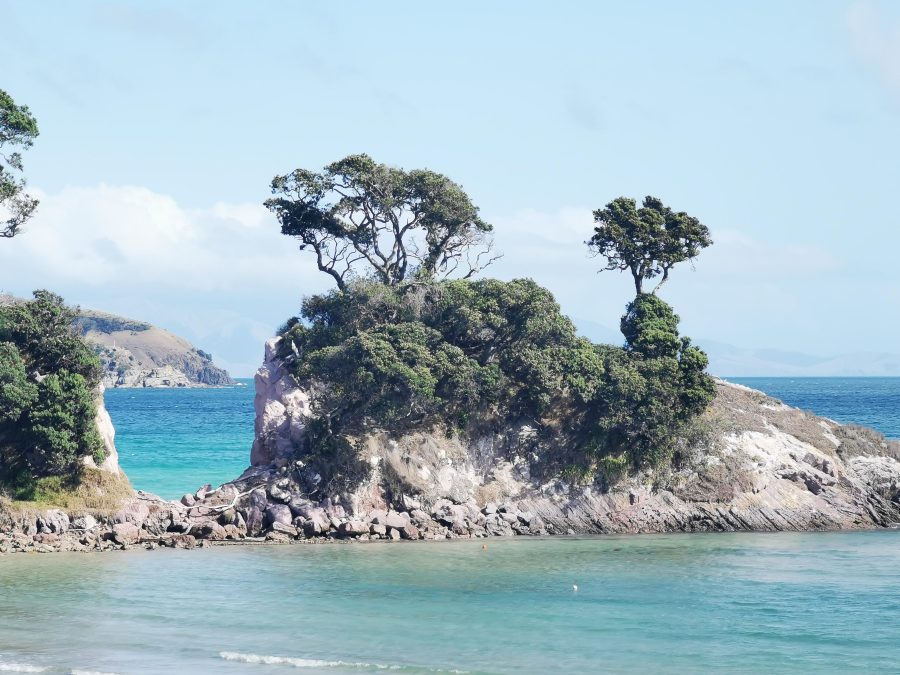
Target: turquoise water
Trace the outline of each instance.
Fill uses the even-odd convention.
[[[116,430],[116,444],[121,465],[135,487],[173,500],[208,483],[217,485],[239,476],[248,465],[254,425],[254,389],[252,380],[238,380],[246,386],[202,389],[110,389],[105,392],[105,402]]]
[[[205,673],[373,672],[389,668],[407,672],[533,673],[642,672],[896,672],[900,658],[900,534],[893,532],[831,534],[742,534],[491,540],[485,552],[480,541],[268,547],[233,547],[191,551],[137,551],[109,554],[12,555],[0,559],[0,670],[17,666],[54,672]]]
[[[226,547],[207,550],[0,556],[0,672],[195,673],[381,672],[566,673],[611,672],[897,672],[900,651],[900,532],[808,534],[743,534],[491,540],[485,552],[481,541],[270,547]],[[123,466],[136,486],[173,498],[206,482],[217,483],[239,474],[246,465],[253,433],[252,386],[229,389],[185,390],[113,390],[106,393]],[[866,423],[900,438],[900,379],[751,379],[740,380],[798,406],[841,420]]]

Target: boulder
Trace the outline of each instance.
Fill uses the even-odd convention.
[[[122,522],[113,524],[112,533],[112,537],[115,542],[120,545],[133,544],[138,542],[140,538],[140,531],[138,527],[132,523],[128,522]]]
[[[356,536],[369,533],[369,525],[362,521],[351,519],[340,524],[337,531],[343,536],[347,537]]]
[[[393,528],[399,530],[405,527],[409,522],[409,516],[404,517],[404,515],[394,511],[390,511],[386,515],[383,520],[379,519],[381,523],[390,528]]]
[[[265,517],[264,522],[266,526],[270,527],[276,522],[288,525],[291,525],[293,518],[290,508],[285,504],[280,503],[269,505],[265,512]]]
[[[57,509],[52,509],[38,516],[37,521],[37,525],[39,533],[49,533],[60,534],[64,533],[69,529],[70,521],[68,515],[64,512]]]
[[[277,521],[272,524],[272,531],[275,532],[287,535],[291,537],[296,537],[298,534],[298,530],[295,526]]]

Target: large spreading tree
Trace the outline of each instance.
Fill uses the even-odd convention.
[[[332,277],[340,290],[344,290],[352,277],[370,277],[389,286],[397,286],[412,278],[428,280],[459,274],[467,279],[496,259],[492,251],[491,226],[480,217],[478,209],[460,186],[442,174],[423,169],[407,171],[376,162],[366,154],[348,156],[327,166],[320,172],[298,169],[289,174],[274,177],[271,186],[273,196],[264,203],[278,218],[283,233],[299,239],[301,250],[313,251],[319,269]]]
[[[703,248],[708,247],[712,242],[708,228],[696,218],[684,212],[675,212],[658,198],[647,196],[639,209],[633,199],[622,197],[613,200],[603,208],[594,211],[594,220],[596,224],[593,235],[587,243],[592,252],[607,259],[606,270],[630,271],[634,281],[636,295],[644,294],[644,282],[659,277],[661,278],[651,292],[655,293],[668,280],[670,271],[677,263],[695,258]]]
[[[0,88],[0,238],[10,238],[19,233],[21,227],[33,214],[39,202],[25,191],[26,184],[25,179],[19,176],[23,169],[21,150],[31,147],[39,132],[37,123],[27,106],[17,105],[8,93]]]

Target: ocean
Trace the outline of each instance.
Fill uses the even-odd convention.
[[[67,673],[171,673],[408,672],[525,673],[662,672],[896,672],[900,658],[900,533],[892,531],[812,534],[726,534],[489,540],[475,541],[220,547],[204,550],[0,556],[0,671]],[[121,462],[136,487],[171,497],[236,475],[245,468],[252,438],[252,385],[232,389],[107,391],[107,404],[116,427]],[[757,378],[738,380],[788,402],[841,421],[871,424],[891,437],[900,437],[900,379],[795,379]]]

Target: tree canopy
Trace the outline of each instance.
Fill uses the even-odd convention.
[[[25,192],[26,182],[23,178],[16,176],[24,170],[20,149],[30,148],[39,133],[37,123],[27,106],[18,106],[8,93],[0,89],[0,238],[10,238],[19,233],[21,227],[32,215],[39,201]]]
[[[677,263],[695,258],[701,250],[712,243],[708,228],[697,219],[684,212],[675,212],[655,197],[647,196],[639,209],[634,200],[623,196],[612,201],[603,209],[594,210],[595,232],[587,243],[593,254],[605,257],[607,261],[606,270],[629,271],[633,278],[637,296],[644,292],[644,282],[657,277],[662,277],[652,291],[654,293],[668,280],[670,271]]]
[[[105,458],[104,447],[95,424],[96,411],[95,392],[100,376],[100,363],[90,347],[73,328],[75,310],[66,306],[61,297],[46,291],[36,291],[33,300],[0,309],[0,485],[13,488],[18,497],[27,498],[38,479],[47,476],[77,476],[82,457],[91,456],[99,463]]]
[[[459,274],[467,279],[497,258],[492,249],[491,226],[479,216],[478,209],[459,185],[443,175],[426,169],[406,170],[376,163],[369,155],[359,154],[346,157],[325,167],[320,173],[298,168],[290,174],[276,176],[271,183],[273,196],[264,203],[277,216],[283,233],[300,240],[300,249],[314,252],[318,269],[330,275],[342,291],[353,277],[370,277],[386,285],[395,286],[413,277],[427,280]]]

